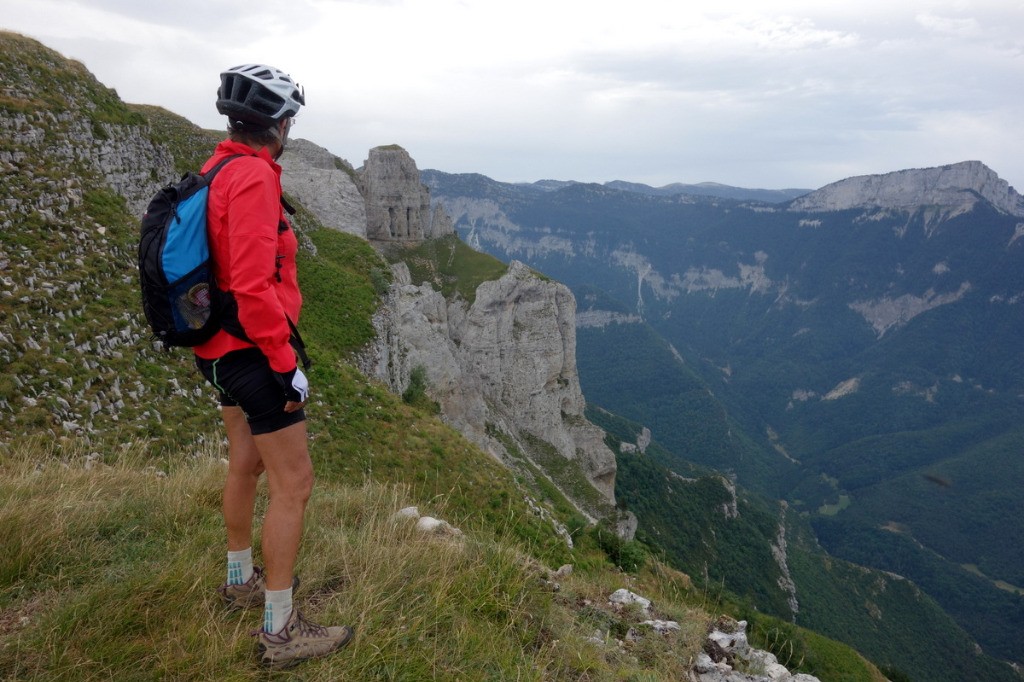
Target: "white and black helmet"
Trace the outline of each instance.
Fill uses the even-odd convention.
[[[221,84],[218,90],[217,111],[231,119],[268,128],[272,127],[283,118],[295,116],[305,101],[303,89],[287,74],[271,66],[256,64],[247,64],[228,69],[220,74]]]

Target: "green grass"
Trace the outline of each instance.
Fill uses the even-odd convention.
[[[375,333],[370,319],[379,304],[371,273],[383,270],[384,264],[366,242],[347,234],[324,228],[303,231],[315,245],[316,256],[306,249],[299,253],[300,281],[305,302],[301,327],[313,329],[318,349],[342,356],[356,352],[372,340]]]
[[[818,509],[819,514],[827,516],[834,516],[850,506],[852,500],[849,495],[841,494],[836,504],[827,504],[821,505]]]
[[[797,670],[809,673],[824,681],[833,682],[880,682],[885,679],[872,664],[847,646],[824,637],[812,631],[763,614],[750,613],[748,626],[749,638],[752,645],[775,654],[781,664],[793,671]]]
[[[577,460],[564,458],[551,443],[531,434],[521,434],[532,460],[547,473],[560,490],[584,507],[587,511],[603,516],[611,513],[611,505],[590,483]]]
[[[457,294],[471,306],[475,298],[476,289],[483,282],[499,279],[507,270],[507,266],[491,256],[475,251],[466,245],[454,234],[443,238],[427,241],[415,246],[391,245],[385,254],[390,262],[404,261],[408,265],[414,285],[429,282],[449,300]]]
[[[214,591],[223,570],[219,493],[224,467],[219,443],[156,464],[147,444],[131,443],[104,458],[92,458],[84,451],[45,452],[40,441],[29,441],[0,457],[0,539],[5,549],[0,559],[0,677],[13,680],[162,679],[265,679],[268,675],[256,666],[250,630],[258,626],[259,614],[224,612]],[[460,540],[421,536],[412,523],[393,519],[394,511],[411,504],[444,519],[453,513],[442,500],[424,503],[409,486],[372,482],[344,485],[322,475],[309,506],[304,544],[297,569],[303,580],[296,597],[318,621],[353,624],[358,637],[342,654],[301,667],[301,680],[382,679],[409,680],[680,679],[703,634],[704,613],[685,605],[686,585],[649,571],[631,589],[646,590],[661,604],[659,615],[680,620],[686,629],[680,635],[648,637],[637,643],[601,645],[586,641],[602,624],[612,634],[635,626],[637,614],[617,613],[602,605],[605,597],[624,583],[609,566],[569,576],[558,593],[545,586],[542,569],[515,541],[494,532],[470,531]]]

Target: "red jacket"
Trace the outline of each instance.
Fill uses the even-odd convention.
[[[207,226],[214,272],[219,288],[233,293],[238,305],[238,318],[246,334],[265,355],[274,371],[287,372],[296,367],[296,358],[289,341],[291,333],[287,318],[297,324],[302,301],[297,279],[296,254],[299,246],[281,205],[280,167],[265,149],[256,152],[245,144],[226,140],[220,143],[201,171],[205,172],[229,155],[244,154],[226,164],[215,177],[208,199]],[[231,351],[253,346],[221,329],[212,339],[194,348],[195,354],[204,359],[216,359]]]

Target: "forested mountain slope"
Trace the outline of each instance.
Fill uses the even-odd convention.
[[[644,425],[674,458],[677,471],[693,462],[735,475],[738,485],[785,501],[819,530],[823,546],[841,556],[914,579],[995,656],[1024,660],[1024,640],[1009,635],[1024,625],[1024,513],[1024,355],[1018,342],[1024,332],[1024,245],[1019,196],[982,163],[969,163],[842,181],[784,205],[683,196],[660,197],[577,183],[542,193],[470,175],[424,174],[436,200],[448,207],[464,240],[503,259],[515,257],[571,286],[579,302],[578,367],[588,401]]]

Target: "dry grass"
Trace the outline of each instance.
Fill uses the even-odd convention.
[[[213,593],[224,572],[219,493],[223,468],[219,444],[158,467],[140,442],[128,444],[117,455],[95,456],[84,450],[56,453],[30,441],[0,457],[0,678],[23,680],[262,679],[268,675],[255,665],[250,631],[259,625],[259,613],[226,614]],[[670,600],[677,584],[648,572],[628,586],[623,575],[609,568],[568,577],[556,593],[542,580],[544,569],[513,542],[470,531],[458,538],[422,535],[411,522],[394,518],[397,509],[419,503],[422,512],[445,518],[444,507],[427,508],[404,487],[367,481],[354,487],[321,482],[313,493],[298,571],[303,579],[296,600],[319,622],[353,624],[358,635],[351,645],[337,656],[304,664],[294,675],[304,680],[418,680],[679,679],[695,651],[706,617]],[[646,591],[655,597],[658,618],[683,619],[684,633],[616,643],[640,615],[607,609],[606,595],[623,585]],[[608,634],[602,644],[588,639],[601,628]]]

